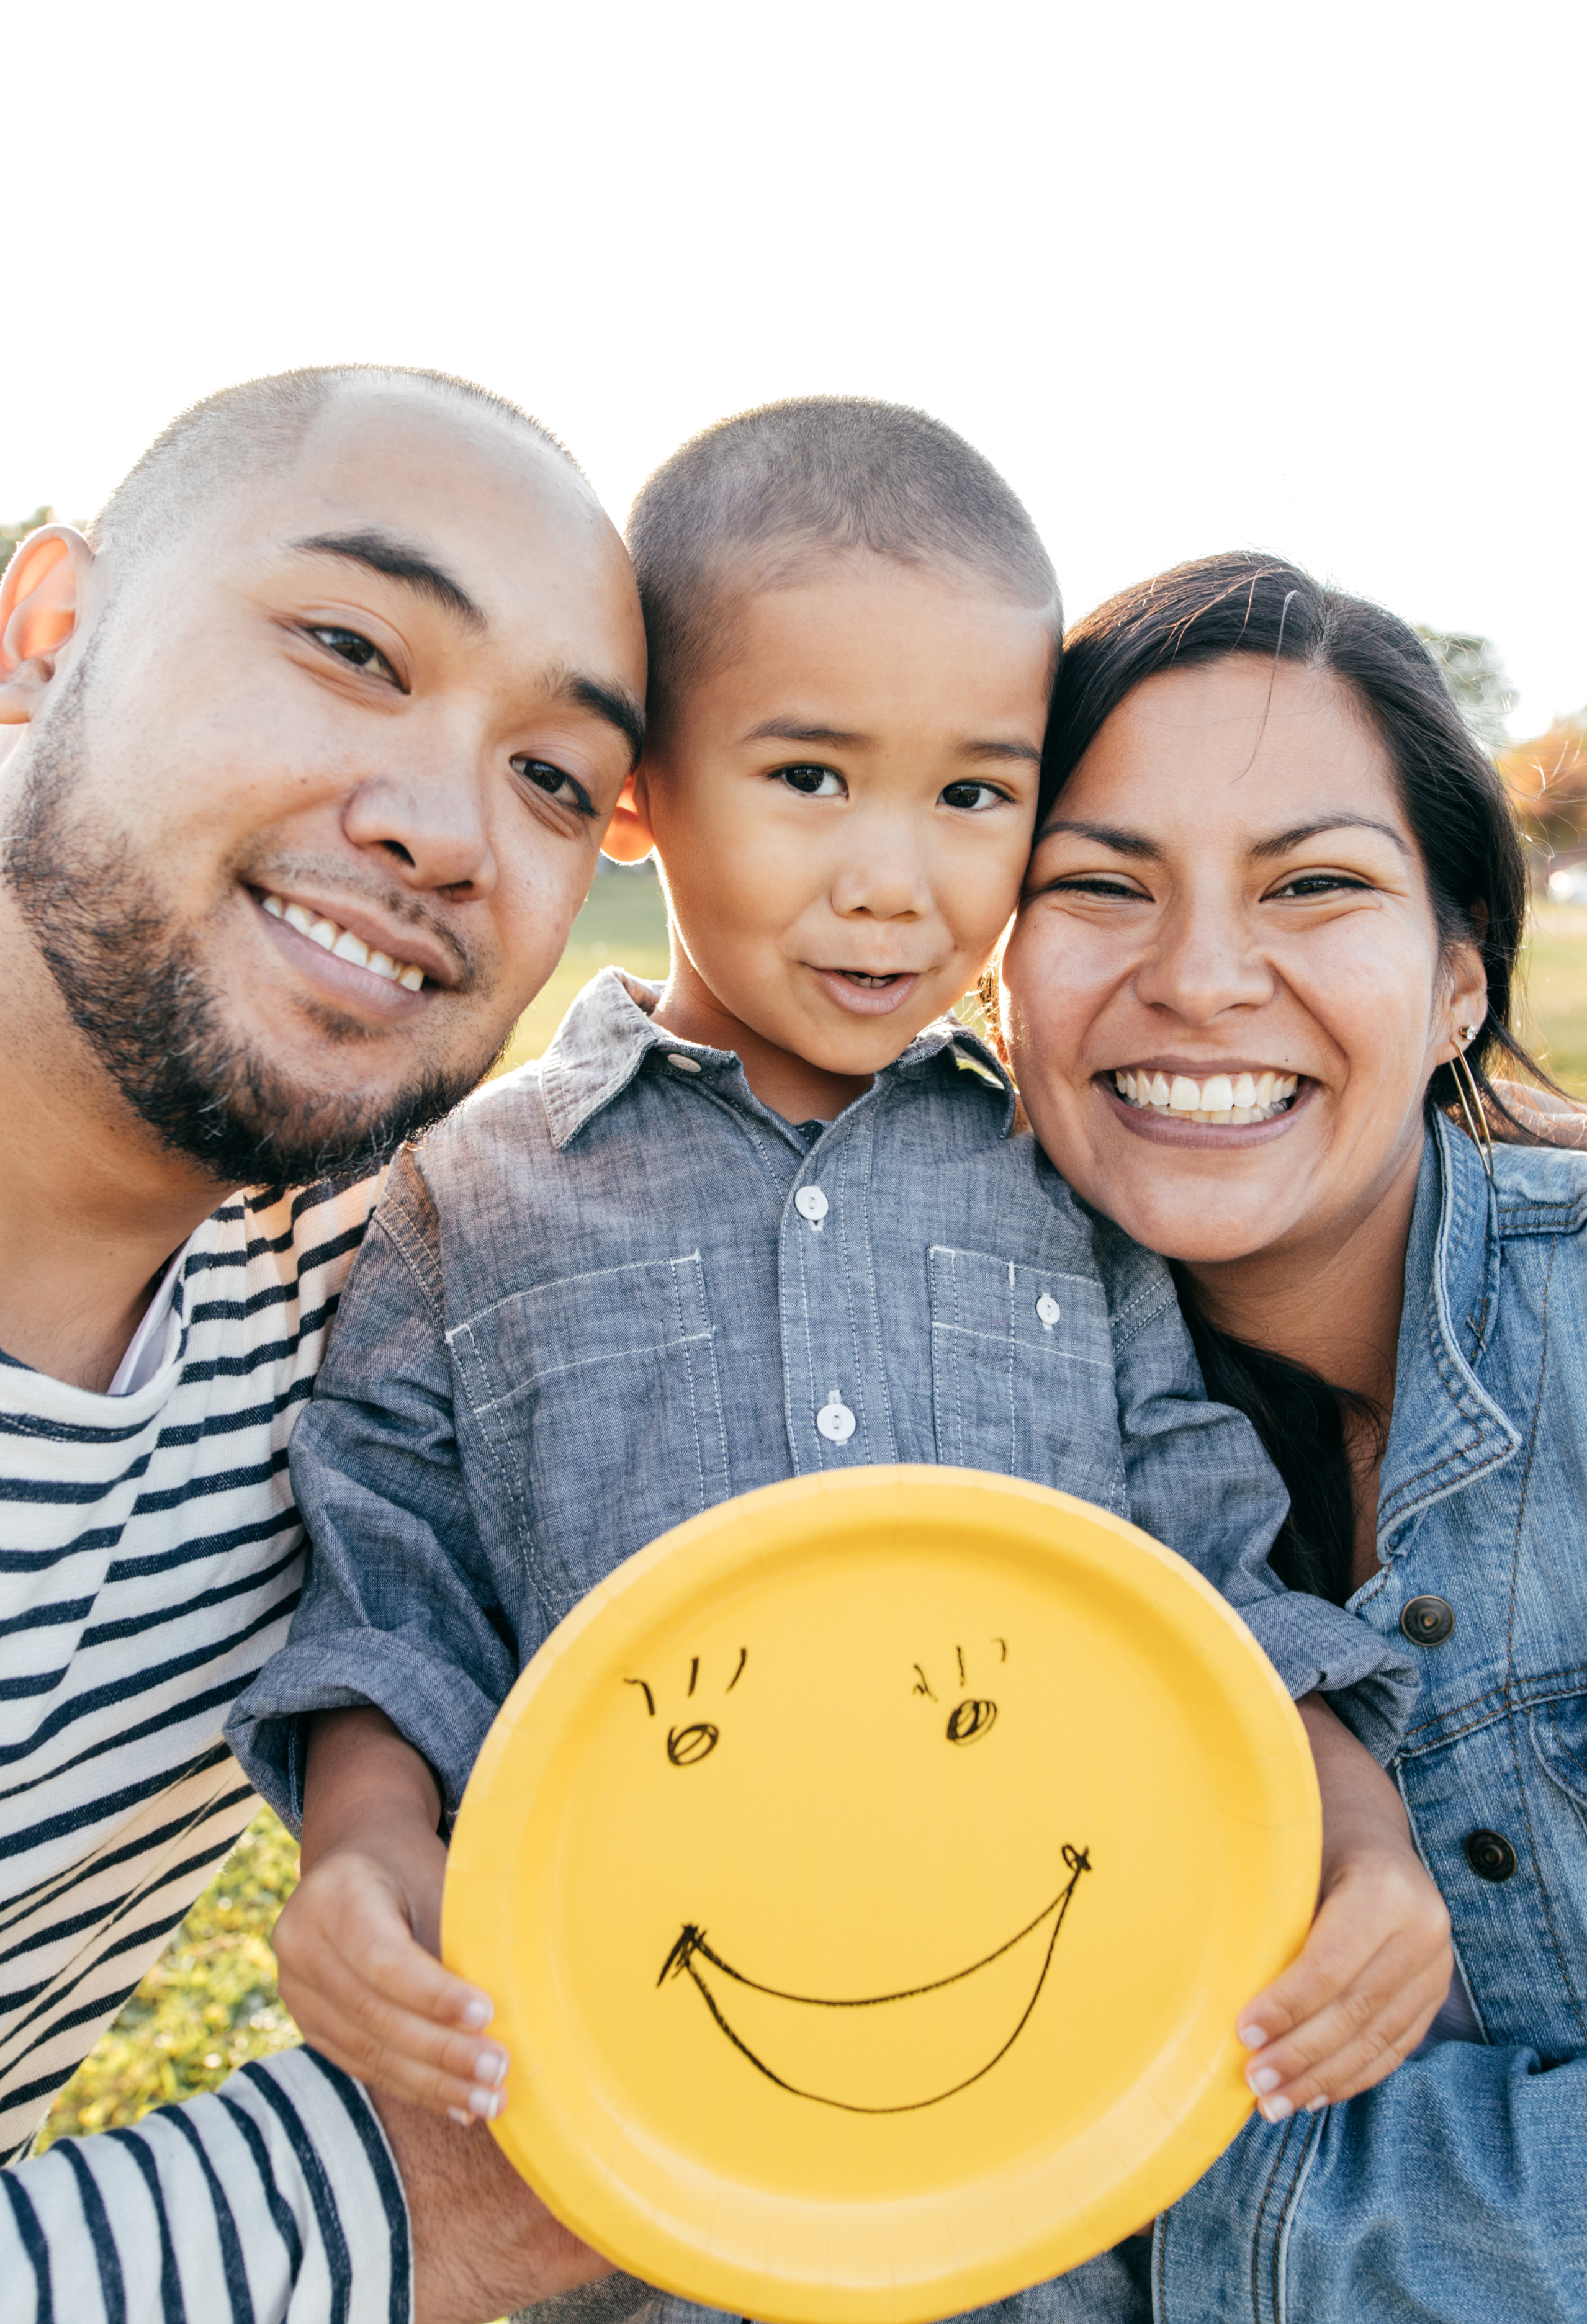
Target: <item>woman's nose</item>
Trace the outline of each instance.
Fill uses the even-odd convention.
[[[1272,997],[1274,975],[1254,941],[1254,935],[1238,906],[1225,899],[1206,899],[1172,913],[1135,980],[1137,997],[1147,1005],[1166,1008],[1188,1023],[1207,1023],[1231,1008],[1259,1006]]]

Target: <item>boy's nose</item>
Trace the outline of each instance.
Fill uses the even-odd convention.
[[[934,899],[923,862],[914,850],[880,845],[869,851],[858,850],[844,862],[832,885],[831,899],[835,910],[844,918],[863,917],[882,919],[927,918],[932,910]]]

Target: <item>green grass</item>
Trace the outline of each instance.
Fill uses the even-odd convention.
[[[300,2038],[277,1994],[270,1935],[276,1914],[297,1881],[296,1846],[273,1816],[263,1810],[246,1831],[221,1873],[188,1916],[181,1931],[54,2106],[42,2139],[131,2123],[150,2107],[215,2086],[245,2060],[286,2047]],[[518,1027],[505,1064],[513,1065],[540,1054],[575,993],[604,961],[616,961],[638,974],[660,981],[668,964],[665,913],[658,882],[646,868],[603,872],[577,918],[562,964]],[[1530,1032],[1556,1076],[1572,1091],[1587,1098],[1587,908],[1543,906],[1537,913],[1526,979]]]

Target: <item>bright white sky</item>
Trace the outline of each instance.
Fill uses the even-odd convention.
[[[1045,530],[1072,613],[1169,562],[1226,546],[1277,548],[1415,620],[1493,636],[1518,687],[1518,737],[1587,702],[1581,96],[1586,11],[1536,0],[1169,5],[802,0],[490,6],[475,0],[90,4],[10,17],[3,42],[6,323],[0,362],[0,515],[85,515],[178,408],[227,381],[297,364],[345,358],[418,362],[469,374],[525,403],[568,442],[620,521],[643,475],[687,433],[744,405],[815,389],[867,392],[918,403],[956,426],[998,462]]]

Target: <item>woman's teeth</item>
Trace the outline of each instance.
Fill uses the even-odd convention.
[[[1112,1075],[1117,1093],[1130,1105],[1198,1122],[1244,1124],[1267,1120],[1286,1111],[1296,1098],[1298,1076],[1266,1071],[1260,1074],[1216,1074],[1199,1082],[1184,1074],[1121,1071]]]
[[[267,891],[261,897],[264,911],[284,922],[337,957],[343,958],[410,991],[418,991],[424,983],[424,972],[419,965],[396,960],[381,951],[371,951],[358,937],[326,918],[318,918],[296,902],[288,902]]]

